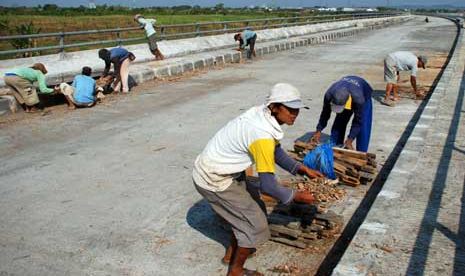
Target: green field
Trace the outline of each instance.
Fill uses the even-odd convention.
[[[16,26],[32,23],[35,29],[40,30],[40,33],[67,32],[72,31],[120,28],[139,26],[133,19],[133,13],[127,15],[83,16],[58,16],[36,15],[31,16],[23,15],[0,15],[0,22],[6,22],[8,28],[0,28],[0,36],[12,35],[17,33]],[[238,14],[230,15],[216,14],[194,15],[146,15],[147,18],[157,18],[157,25],[165,25],[184,24],[200,22],[230,21],[265,18],[270,16],[275,17],[278,15],[262,14]],[[110,40],[118,38],[116,33],[109,34],[80,35],[65,38],[65,44],[102,40]],[[41,38],[30,42],[35,47],[54,45],[58,45],[58,38]],[[120,38],[128,38],[143,37],[145,33],[141,30],[121,33]],[[181,28],[171,28],[166,30],[166,34],[184,32],[191,32],[195,30],[193,27],[185,27]],[[8,41],[0,41],[0,50],[10,50],[16,48]],[[115,46],[113,45],[94,46],[73,48],[65,50],[68,51],[84,50],[104,46]],[[202,26],[202,30],[221,28],[220,25]],[[56,50],[37,53],[32,55],[56,53]],[[0,59],[16,57],[11,55],[2,55]],[[243,25],[232,25],[232,27],[240,27]]]
[[[70,31],[113,28],[120,27],[125,27],[138,26],[133,20],[133,14],[128,15],[89,16],[74,16],[70,17],[64,16],[49,16],[5,15],[0,15],[0,21],[6,21],[10,27],[16,26],[22,24],[32,22],[34,26],[41,29],[41,32],[49,32]],[[226,21],[270,17],[270,14],[260,14],[226,15],[218,14],[196,15],[145,15],[149,18],[156,18],[159,25],[178,24],[213,21]],[[0,35],[9,35],[8,30],[1,28]]]

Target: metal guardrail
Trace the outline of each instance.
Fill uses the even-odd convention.
[[[248,28],[256,30],[261,29],[284,27],[340,21],[345,20],[376,18],[397,16],[400,13],[352,13],[348,14],[325,15],[309,16],[268,18],[232,21],[204,22],[189,24],[161,25],[155,27],[161,40],[168,39],[192,37],[222,33],[227,33],[240,31]],[[29,39],[34,40],[46,38],[58,38],[58,45],[54,45],[19,49],[6,50],[0,51],[0,55],[8,55],[33,52],[56,50],[60,53],[64,53],[66,49],[79,47],[101,45],[114,43],[116,47],[133,42],[145,40],[145,36],[130,38],[121,38],[123,33],[144,29],[141,27],[131,27],[127,28],[122,28],[94,30],[48,33],[43,33],[24,35],[0,36],[0,41],[8,41],[20,39]],[[91,41],[67,44],[65,43],[65,39],[69,37],[81,35],[103,34],[104,33],[116,34],[116,39]],[[176,30],[184,29],[189,27],[191,30],[187,32],[176,32]],[[221,28],[211,29],[206,28],[217,25],[221,26]],[[171,34],[168,30],[174,30]]]

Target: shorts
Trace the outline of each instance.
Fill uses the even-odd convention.
[[[148,42],[150,51],[154,51],[158,49],[157,40],[156,34],[153,34],[148,37]]]
[[[258,191],[254,191],[252,187],[247,186],[246,181],[234,180],[232,184],[224,191],[214,192],[204,189],[193,183],[197,190],[210,204],[213,210],[220,216],[229,223],[238,242],[238,246],[246,248],[256,248],[270,239],[270,233],[267,218],[264,208],[263,202],[258,198]]]
[[[66,83],[61,83],[60,86],[60,91],[63,95],[67,96],[67,98],[73,102],[76,106],[81,107],[89,107],[93,106],[95,102],[88,103],[84,103],[78,102],[74,99],[74,95],[75,89],[74,87]]]
[[[5,84],[9,87],[19,104],[24,104],[28,106],[32,106],[39,103],[38,95],[36,89],[31,82],[23,78],[13,75],[5,76],[4,79]]]
[[[385,58],[384,63],[384,79],[386,82],[396,84],[397,82],[397,75],[396,62],[389,56]]]

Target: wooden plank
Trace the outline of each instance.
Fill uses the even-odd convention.
[[[282,225],[269,224],[269,228],[271,232],[276,232],[282,235],[291,237],[297,239],[301,233],[301,231],[299,230],[294,229],[290,229]]]
[[[268,220],[269,224],[278,225],[282,225],[292,229],[299,229],[300,227],[300,219],[296,217],[279,214],[275,213],[272,213],[268,215]]]
[[[306,233],[302,232],[304,233],[301,233],[300,237],[306,239],[312,240],[316,240],[318,237],[318,233],[314,232]]]
[[[285,238],[277,237],[272,237],[271,240],[277,242],[287,245],[288,245],[302,249],[303,249],[307,248],[307,244],[305,242],[298,240],[290,240]]]
[[[347,156],[354,157],[360,159],[365,159],[365,161],[368,157],[367,158],[367,153],[353,150],[344,149],[336,147],[333,147],[333,152],[336,153],[342,154]]]

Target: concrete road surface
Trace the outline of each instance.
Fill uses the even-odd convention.
[[[271,86],[277,82],[290,82],[300,89],[310,110],[303,110],[294,126],[285,128],[284,148],[290,148],[294,139],[315,128],[326,88],[334,81],[347,74],[364,75],[376,90],[384,90],[382,61],[385,55],[395,50],[411,50],[439,58],[449,51],[456,32],[451,22],[434,18],[428,25],[419,18],[409,23],[317,46],[304,47],[268,56],[250,63],[234,65],[181,80],[148,83],[139,87],[134,95],[124,96],[91,109],[52,113],[46,116],[35,116],[0,126],[0,275],[224,275],[227,269],[219,263],[228,234],[221,229],[209,208],[193,188],[191,178],[192,163],[212,135],[227,122],[253,105],[262,103]],[[394,108],[379,105],[380,92],[374,94],[375,114],[371,150],[384,160],[396,143],[420,103],[406,98]],[[305,253],[270,242],[258,250],[258,256],[248,261],[247,266],[269,274],[273,266],[296,261],[314,271],[325,252]],[[427,74],[420,69],[420,81]],[[343,208],[341,212],[351,211]]]

